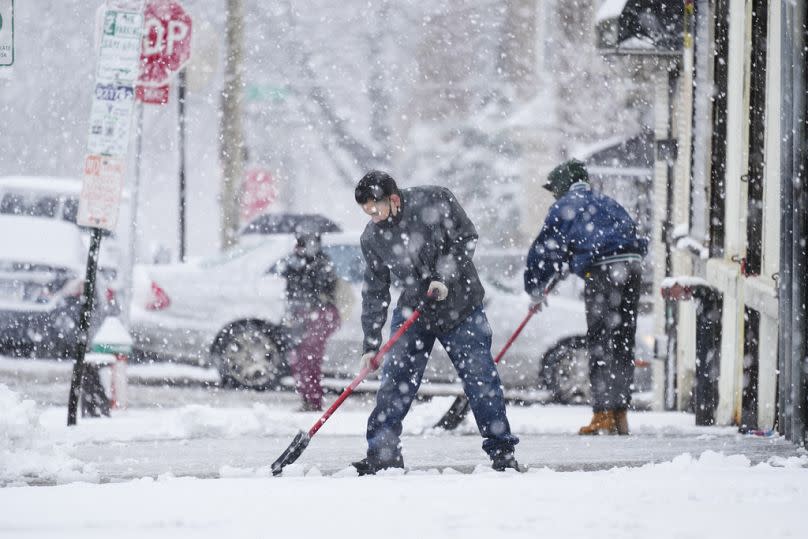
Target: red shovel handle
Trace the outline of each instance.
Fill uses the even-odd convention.
[[[566,273],[560,275],[556,274],[546,286],[542,292],[539,301],[530,307],[528,313],[498,354],[494,359],[494,363],[498,364],[507,351],[522,331],[534,314],[539,311],[544,300],[560,281],[566,277]]]
[[[371,361],[372,370],[370,366],[363,368],[337,399],[323,414],[308,431],[309,438],[315,435],[315,434],[343,402],[352,394],[355,389],[367,376],[371,372],[376,370],[383,357],[389,350],[412,325],[420,317],[423,306],[423,302],[379,350]]]

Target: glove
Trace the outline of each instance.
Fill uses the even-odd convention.
[[[378,352],[376,351],[369,351],[362,355],[360,360],[359,367],[360,371],[366,368],[370,368],[370,372],[375,371],[378,367],[378,365],[374,368],[372,364],[372,361]]]
[[[427,295],[433,299],[437,301],[442,301],[446,299],[448,295],[448,289],[445,284],[439,281],[431,281],[428,288]]]
[[[543,307],[547,305],[547,296],[543,294],[537,295],[531,295],[530,308],[535,312],[541,311]]]

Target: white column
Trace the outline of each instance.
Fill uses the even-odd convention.
[[[717,424],[730,424],[739,422],[742,398],[743,360],[743,288],[739,286],[739,264],[730,261],[734,257],[741,258],[745,256],[746,228],[746,189],[740,178],[747,172],[748,156],[748,48],[749,38],[747,2],[729,2],[729,40],[727,114],[727,147],[725,213],[725,249],[724,260],[711,260],[708,264],[708,280],[723,293],[722,338],[720,364],[719,403],[716,415]]]
[[[780,124],[781,97],[780,85],[781,69],[781,2],[769,2],[767,44],[766,121],[765,157],[763,204],[762,256],[761,283],[769,287],[771,296],[775,296],[776,281],[771,277],[779,271],[780,237]],[[758,398],[758,427],[765,430],[773,428],[777,396],[778,312],[765,309],[761,311],[760,328]]]

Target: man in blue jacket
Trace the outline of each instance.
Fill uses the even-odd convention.
[[[571,271],[585,280],[585,301],[593,416],[591,422],[579,430],[580,435],[629,433],[626,411],[630,403],[633,378],[636,320],[641,284],[641,262],[647,251],[647,240],[639,236],[636,224],[623,207],[613,199],[591,191],[588,174],[583,163],[573,159],[558,166],[550,174],[544,187],[553,193],[556,200],[528,254],[525,275],[525,288],[528,293],[538,298],[551,277],[567,263]]]

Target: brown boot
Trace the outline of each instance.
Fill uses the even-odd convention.
[[[617,434],[617,424],[615,418],[615,414],[613,410],[606,410],[608,411],[594,412],[591,422],[587,425],[580,428],[579,431],[579,435],[594,435],[605,434],[610,435]]]
[[[627,418],[627,409],[619,409],[614,411],[614,415],[616,424],[617,432],[620,435],[630,435],[629,428]]]

